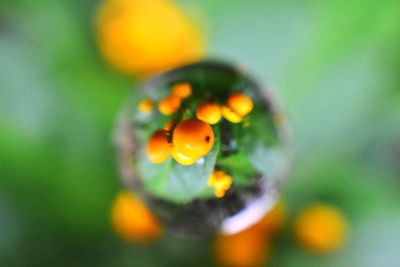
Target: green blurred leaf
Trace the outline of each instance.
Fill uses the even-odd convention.
[[[216,163],[224,170],[225,170],[232,176],[234,185],[245,185],[243,186],[250,185],[253,181],[254,175],[256,174],[256,170],[254,169],[253,165],[246,154],[242,153],[235,153],[221,159]]]

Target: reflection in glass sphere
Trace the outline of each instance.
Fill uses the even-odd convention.
[[[115,135],[115,140],[121,174],[124,184],[142,198],[172,232],[189,236],[198,236],[219,231],[227,233],[236,233],[259,221],[274,205],[278,198],[283,183],[288,174],[290,162],[290,135],[285,118],[279,109],[270,93],[237,67],[217,62],[206,61],[175,69],[150,79],[134,92],[125,105],[118,119]],[[160,163],[156,164],[150,161],[146,149],[146,145],[151,135],[158,129],[167,129],[171,145],[176,125],[183,120],[196,118],[196,109],[203,103],[212,103],[221,107],[223,118],[211,126],[215,136],[212,148],[207,154],[195,159],[193,164],[183,165],[171,157]],[[218,196],[216,187],[210,186],[209,180],[214,171],[219,171],[231,178],[232,183]],[[170,97],[178,85],[184,94],[177,106],[168,106],[160,112],[161,100]],[[237,97],[233,100],[232,94],[240,94],[249,97],[251,104]],[[191,93],[184,92],[189,84]],[[238,117],[231,118],[229,112]],[[238,98],[237,103],[230,103]]]

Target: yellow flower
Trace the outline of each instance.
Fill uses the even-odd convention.
[[[336,250],[342,246],[347,236],[347,223],[340,211],[333,207],[322,204],[318,204],[310,207],[301,213],[297,220],[295,227],[295,231],[298,241],[302,247],[310,251],[318,253],[328,253]]]
[[[199,60],[202,56],[204,48],[202,37],[199,31],[188,19],[181,10],[170,1],[166,0],[105,0],[99,8],[96,21],[98,42],[101,51],[109,63],[110,63],[118,69],[128,74],[138,76],[146,76],[184,64]]]
[[[125,191],[119,193],[114,202],[111,212],[111,218],[114,229],[119,236],[128,241],[139,243],[146,243],[157,240],[163,232],[162,226],[157,219],[138,197],[129,192]]]

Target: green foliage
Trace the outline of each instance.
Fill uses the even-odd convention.
[[[275,1],[189,0],[178,2],[194,11],[198,7],[206,22],[209,35],[208,54],[241,63],[276,91],[288,112],[289,120],[294,129],[297,148],[296,163],[284,195],[289,207],[289,223],[303,205],[318,200],[324,200],[343,209],[351,221],[351,240],[344,250],[327,257],[313,255],[299,250],[289,234],[283,234],[281,240],[274,244],[271,266],[396,266],[400,261],[395,251],[399,246],[399,174],[398,147],[400,110],[398,88],[400,25],[398,21],[399,0],[375,1],[350,0],[346,1]],[[108,214],[113,196],[120,190],[113,149],[110,141],[116,114],[132,87],[132,80],[110,70],[97,51],[92,26],[93,14],[98,1],[80,0],[17,0],[0,2],[0,266],[213,266],[208,241],[186,241],[168,236],[158,244],[151,246],[132,245],[118,241],[110,230]]]
[[[256,173],[256,171],[253,166],[247,155],[239,152],[240,153],[235,153],[228,156],[217,161],[219,166],[224,170],[225,170],[232,176],[234,185],[239,185],[248,186],[253,182],[253,178]]]

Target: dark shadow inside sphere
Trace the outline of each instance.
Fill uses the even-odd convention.
[[[149,207],[161,220],[171,232],[190,237],[202,236],[219,231],[227,233],[236,233],[250,226],[258,221],[272,208],[279,197],[281,187],[288,174],[291,158],[290,133],[284,116],[268,90],[262,87],[253,79],[238,68],[228,64],[210,61],[205,61],[169,71],[151,79],[135,90],[119,116],[115,133],[115,141],[121,176],[125,185],[142,198]],[[201,192],[196,195],[186,191],[197,189],[194,185],[175,192],[176,188],[168,184],[170,178],[166,172],[165,188],[155,190],[151,187],[160,181],[156,179],[165,172],[159,172],[158,176],[147,173],[157,173],[159,166],[151,165],[144,168],[145,163],[142,155],[150,132],[162,127],[162,115],[156,111],[147,116],[137,113],[137,105],[141,99],[150,98],[158,100],[167,95],[172,85],[180,82],[189,82],[193,87],[193,98],[223,101],[233,92],[238,91],[245,93],[253,99],[255,107],[248,119],[234,125],[225,119],[218,124],[219,137],[219,148],[213,169],[227,169],[234,179],[232,188],[221,199]],[[194,171],[192,180],[200,179]],[[236,155],[244,155],[246,160]]]

